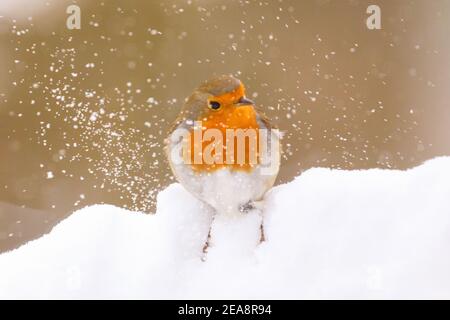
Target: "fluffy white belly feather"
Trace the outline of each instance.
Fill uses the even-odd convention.
[[[191,193],[214,208],[218,213],[230,215],[239,214],[240,207],[245,205],[253,201],[257,201],[262,199],[265,193],[273,184],[273,178],[266,175],[262,175],[259,167],[250,172],[237,171],[227,168],[223,168],[213,172],[204,173],[194,172],[189,165],[182,164],[175,166],[174,170],[180,181]]]

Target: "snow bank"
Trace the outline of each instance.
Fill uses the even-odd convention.
[[[370,170],[366,171],[344,171],[312,168],[290,183],[274,188],[267,198],[265,212],[265,233],[267,241],[258,246],[260,216],[257,211],[233,220],[221,218],[214,222],[211,247],[205,262],[201,261],[203,244],[211,222],[211,213],[176,183],[159,194],[157,214],[153,216],[130,212],[110,206],[94,206],[80,210],[55,227],[51,233],[16,250],[0,255],[0,298],[268,298],[450,298],[450,158],[437,158],[409,171]]]

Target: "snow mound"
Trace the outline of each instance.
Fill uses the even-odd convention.
[[[52,232],[13,251],[0,255],[0,298],[158,298],[162,299],[269,298],[450,298],[450,157],[435,159],[408,171],[378,170],[346,171],[317,168],[307,171],[290,183],[276,187],[267,196],[264,213],[265,242],[258,246],[260,213],[255,211],[244,216],[231,219],[220,217],[213,222],[211,245],[205,262],[201,261],[202,249],[212,220],[210,211],[177,184],[173,184],[159,194],[156,215],[146,215],[104,205],[97,205],[79,210],[54,228]]]

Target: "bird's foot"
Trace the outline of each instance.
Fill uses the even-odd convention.
[[[206,261],[207,253],[208,253],[209,245],[211,238],[211,229],[210,229],[206,240],[202,250],[203,251],[203,255],[202,255],[201,259],[204,263]]]
[[[262,214],[263,208],[263,201],[250,201],[240,206],[239,209],[240,212],[246,214],[253,210],[258,210],[260,214]],[[260,243],[264,242],[265,240],[265,235],[264,231],[263,222],[260,227]]]
[[[251,202],[250,201],[246,203],[239,206],[239,211],[242,213],[247,213],[253,209],[253,206]]]
[[[260,211],[261,213],[263,209],[263,201],[250,201],[246,203],[239,206],[239,211],[242,213],[247,213],[255,209]]]

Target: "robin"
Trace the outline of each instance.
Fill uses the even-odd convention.
[[[278,173],[280,160],[279,135],[268,119],[245,94],[245,88],[240,80],[230,75],[223,75],[203,83],[188,97],[166,140],[166,151],[172,172],[180,183],[193,195],[213,208],[217,214],[230,215],[239,215],[255,208],[261,208],[262,200],[265,194],[273,185]],[[265,240],[261,225],[261,241]]]

